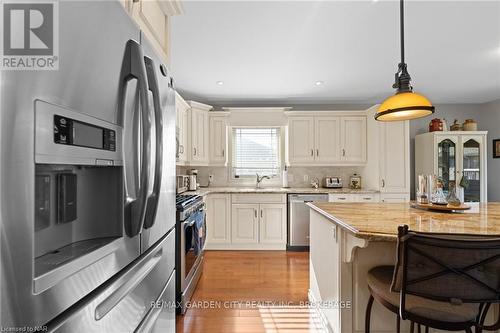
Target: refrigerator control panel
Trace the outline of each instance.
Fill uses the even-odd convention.
[[[112,151],[116,151],[116,132],[113,130],[80,121],[59,115],[54,115],[54,142],[58,144],[69,145]]]

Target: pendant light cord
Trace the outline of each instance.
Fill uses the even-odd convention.
[[[400,31],[401,51],[401,63],[404,64],[405,62],[405,52],[404,33],[404,0],[400,0]]]
[[[398,71],[395,75],[395,83],[393,84],[393,88],[396,88],[398,93],[411,92],[413,89],[410,84],[411,78],[407,70],[407,66],[405,62],[405,49],[404,26],[404,0],[400,0],[400,32],[401,54],[401,61],[398,66]]]

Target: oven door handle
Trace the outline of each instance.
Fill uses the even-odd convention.
[[[182,223],[183,226],[187,226],[190,227],[194,225],[195,221],[194,220],[192,221],[186,221]]]

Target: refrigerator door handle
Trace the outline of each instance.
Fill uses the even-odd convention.
[[[155,166],[153,186],[153,190],[147,201],[146,216],[145,214],[144,228],[147,229],[153,226],[155,222],[159,199],[162,176],[163,163],[163,119],[158,81],[155,68],[156,65],[152,59],[148,57],[144,57],[149,88],[151,90],[153,97],[153,103],[155,124],[156,140]]]
[[[148,83],[142,48],[135,40],[129,40],[126,45],[125,53],[121,73],[121,102],[125,102],[126,87],[128,82],[133,79],[136,79],[138,83],[140,106],[140,117],[142,128],[141,148],[135,141],[134,154],[134,159],[140,159],[140,176],[135,178],[139,180],[136,189],[136,197],[130,197],[127,192],[125,207],[125,227],[128,237],[135,237],[141,230],[143,225],[146,213],[146,205],[148,197],[149,173],[150,150],[151,144],[151,121],[149,107]],[[125,115],[120,115],[123,119]],[[124,112],[124,108],[120,109]]]

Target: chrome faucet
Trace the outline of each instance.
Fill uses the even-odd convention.
[[[266,175],[262,176],[258,176],[260,175],[257,173],[256,174],[256,188],[259,189],[260,187],[261,182],[265,179],[270,179],[270,177]]]

